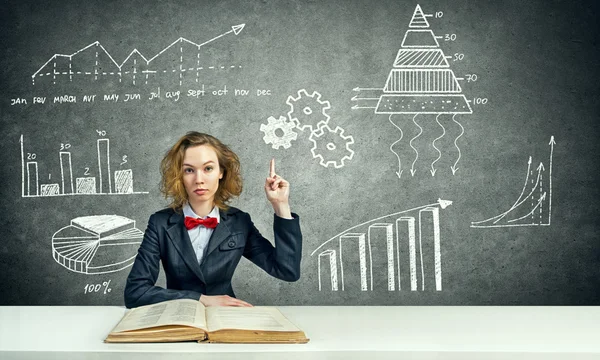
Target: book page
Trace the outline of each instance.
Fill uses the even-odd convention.
[[[275,307],[206,307],[208,328],[209,332],[224,329],[256,330],[273,331],[299,331],[301,330],[292,323]]]
[[[203,304],[197,300],[185,299],[177,299],[131,309],[115,327],[112,332],[118,332],[135,330],[152,327],[168,325],[187,325],[207,330],[205,308]]]

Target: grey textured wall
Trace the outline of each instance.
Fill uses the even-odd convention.
[[[240,154],[245,192],[232,204],[250,213],[261,232],[270,238],[272,213],[262,188],[271,157],[277,160],[277,171],[291,183],[291,209],[301,215],[304,243],[301,280],[294,283],[280,283],[244,259],[233,278],[237,296],[254,304],[359,305],[600,304],[599,175],[598,4],[594,1],[248,1],[3,1],[0,7],[0,116],[3,134],[1,184],[0,303],[4,305],[72,304],[121,304],[125,279],[149,215],[167,205],[158,192],[158,164],[166,149],[189,129],[213,133]]]

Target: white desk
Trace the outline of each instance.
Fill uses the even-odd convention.
[[[168,359],[241,359],[245,360],[292,359],[454,359],[458,360],[483,359],[559,359],[563,360],[600,359],[600,307],[344,307],[280,307],[281,311],[304,331],[310,339],[309,344],[271,345],[212,344],[194,343],[132,344],[104,344],[103,339],[126,312],[125,308],[113,306],[60,306],[40,307],[0,306],[0,359]]]

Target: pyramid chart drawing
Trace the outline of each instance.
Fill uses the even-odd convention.
[[[455,117],[460,114],[472,114],[472,108],[463,91],[459,82],[463,78],[457,78],[450,66],[448,59],[453,57],[445,55],[427,19],[432,14],[425,14],[418,4],[414,11],[407,30],[404,34],[401,44],[388,75],[384,86],[379,88],[357,87],[352,90],[358,92],[367,91],[365,95],[356,95],[350,100],[358,102],[351,109],[374,109],[374,113],[389,115],[389,121],[400,133],[400,138],[391,144],[389,149],[397,156],[398,168],[396,174],[400,179],[405,169],[409,167],[410,175],[414,177],[418,170],[428,169],[433,177],[441,166],[436,164],[444,155],[435,143],[447,135],[447,126],[457,126],[460,132],[453,141],[455,150],[445,151],[455,158],[451,166],[441,164],[442,168],[451,168],[452,175],[456,174],[461,156],[458,140],[464,133],[464,128]],[[419,132],[408,143],[414,154],[411,162],[407,162],[405,158],[410,156],[410,150],[395,148],[405,136],[401,126],[407,121],[399,117],[405,114],[413,115],[412,121]],[[421,160],[419,165],[419,151],[429,151],[431,147],[437,152],[437,157],[429,164]],[[434,132],[429,128],[425,132],[418,121],[435,121],[440,129]],[[431,145],[426,147],[422,145],[427,138],[431,139]],[[422,134],[426,139],[415,142]],[[394,122],[393,116],[397,117],[398,123]],[[451,119],[443,115],[450,115]]]
[[[448,61],[427,21],[421,7],[417,5],[410,23],[409,29],[405,34],[383,90],[384,94],[380,96],[374,113],[380,114],[471,114],[472,110],[453,71],[449,67]]]
[[[98,215],[81,217],[71,220],[71,224],[58,230],[52,237],[52,251],[54,260],[64,267],[74,272],[89,274],[100,274],[113,272],[121,270],[133,264],[144,233],[135,227],[135,221],[118,215]]]
[[[410,28],[428,28],[429,24],[424,13],[423,12],[420,6],[421,5],[417,5],[413,14],[411,21],[409,25]]]

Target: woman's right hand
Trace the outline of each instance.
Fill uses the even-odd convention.
[[[204,306],[224,306],[247,307],[252,307],[254,306],[242,300],[232,297],[228,295],[216,295],[210,296],[202,294],[199,300]]]

